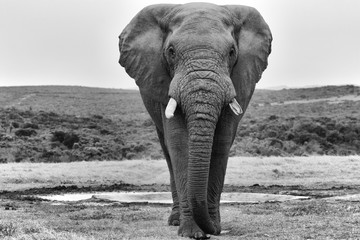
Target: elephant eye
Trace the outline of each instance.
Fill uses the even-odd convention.
[[[231,57],[235,56],[236,52],[235,48],[233,47],[232,47],[229,52],[229,56]]]
[[[173,46],[170,46],[168,49],[168,54],[170,58],[174,59],[176,55],[176,54],[175,50]]]

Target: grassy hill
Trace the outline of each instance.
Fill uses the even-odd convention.
[[[151,159],[163,158],[153,124],[143,105],[138,91],[67,86],[33,86],[31,87],[0,87],[0,162],[19,162],[23,161],[40,162],[61,162],[89,160],[116,160],[140,158]],[[231,150],[231,156],[279,156],[322,155],[345,155],[360,154],[360,87],[347,85],[345,86],[331,86],[315,88],[272,90],[256,90],[252,102],[239,127],[234,145]]]

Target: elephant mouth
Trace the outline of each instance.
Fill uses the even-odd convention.
[[[176,111],[177,104],[176,100],[174,98],[170,98],[166,108],[165,111],[165,115],[167,119],[171,119],[174,115],[175,109]],[[243,110],[239,103],[237,102],[236,98],[233,98],[231,102],[229,104],[230,108],[233,112],[237,116],[243,113]]]

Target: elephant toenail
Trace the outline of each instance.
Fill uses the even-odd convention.
[[[201,232],[197,232],[194,234],[194,238],[197,239],[203,239],[203,234]]]
[[[209,239],[210,237],[210,235],[209,234],[205,234],[201,232],[197,232],[194,234],[194,238],[197,239]]]

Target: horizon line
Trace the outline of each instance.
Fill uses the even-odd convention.
[[[291,89],[307,89],[314,88],[331,87],[352,86],[356,87],[360,87],[360,85],[354,84],[343,84],[339,85],[312,85],[296,86],[292,86],[282,85],[270,87],[259,87],[254,89],[263,90],[270,90],[274,91],[286,89],[286,90]],[[5,85],[7,86],[0,85],[0,88],[4,88],[29,87],[71,87],[92,88],[105,89],[122,90],[132,90],[139,91],[139,88],[126,88],[106,87],[93,86],[77,85],[55,85],[49,84],[51,85]]]

